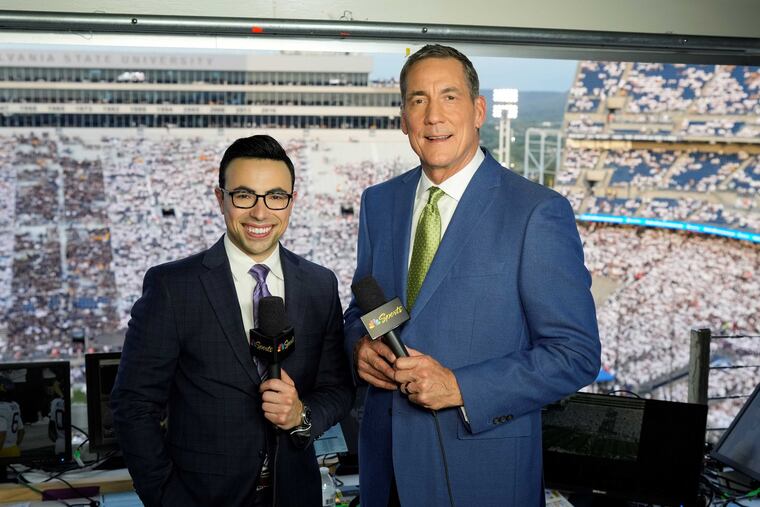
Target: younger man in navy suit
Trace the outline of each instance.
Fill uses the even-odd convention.
[[[321,481],[312,441],[346,415],[352,405],[353,394],[344,353],[341,311],[335,274],[292,253],[278,243],[287,228],[295,197],[293,164],[281,146],[270,136],[259,135],[236,140],[222,157],[215,194],[227,228],[225,236],[206,251],[184,259],[151,268],[145,275],[142,297],[134,304],[112,399],[115,429],[138,495],[147,506],[272,506],[294,506],[321,506]],[[282,363],[281,379],[265,379],[266,365],[251,356],[247,331],[257,326],[255,314],[260,297],[269,295],[284,297],[287,320],[295,329],[295,350]],[[168,430],[164,436],[161,427],[162,413],[168,413]]]

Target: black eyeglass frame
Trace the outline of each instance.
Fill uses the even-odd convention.
[[[243,189],[230,191],[223,188],[218,189],[225,194],[230,195],[233,206],[239,209],[252,209],[257,205],[259,198],[262,198],[266,207],[273,211],[280,211],[286,209],[289,205],[293,197],[293,193],[289,193],[278,191],[268,192],[264,194],[258,194],[252,191]],[[243,193],[255,196],[255,200],[251,206],[239,206],[235,201],[235,195]],[[286,204],[280,208],[273,208],[267,201],[267,196],[271,195],[281,196],[288,198]]]

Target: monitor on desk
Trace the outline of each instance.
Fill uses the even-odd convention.
[[[4,475],[7,465],[18,464],[41,468],[52,467],[71,461],[71,424],[70,365],[68,361],[33,362],[4,363],[0,364],[0,469]]]
[[[711,454],[716,460],[729,466],[755,480],[760,482],[760,384],[758,384],[748,399],[714,448]]]
[[[119,449],[114,430],[112,413],[110,406],[110,394],[115,381],[121,355],[120,351],[108,353],[93,353],[85,355],[87,395],[87,404],[89,447],[90,452],[96,453],[114,451]]]
[[[674,505],[693,505],[696,501],[704,453],[704,441],[707,407],[702,405],[582,393],[578,393],[558,403],[547,406],[543,411],[543,445],[545,481],[548,487],[577,494],[598,494],[623,500]]]

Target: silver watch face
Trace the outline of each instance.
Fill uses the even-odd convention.
[[[310,408],[306,405],[304,403],[303,408],[301,415],[302,425],[303,426],[311,426],[311,412]]]

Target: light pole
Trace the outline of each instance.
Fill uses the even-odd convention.
[[[510,166],[511,150],[511,120],[517,118],[518,112],[518,90],[513,88],[493,89],[493,97],[492,116],[499,119],[499,140],[498,157],[501,164],[506,167]]]

